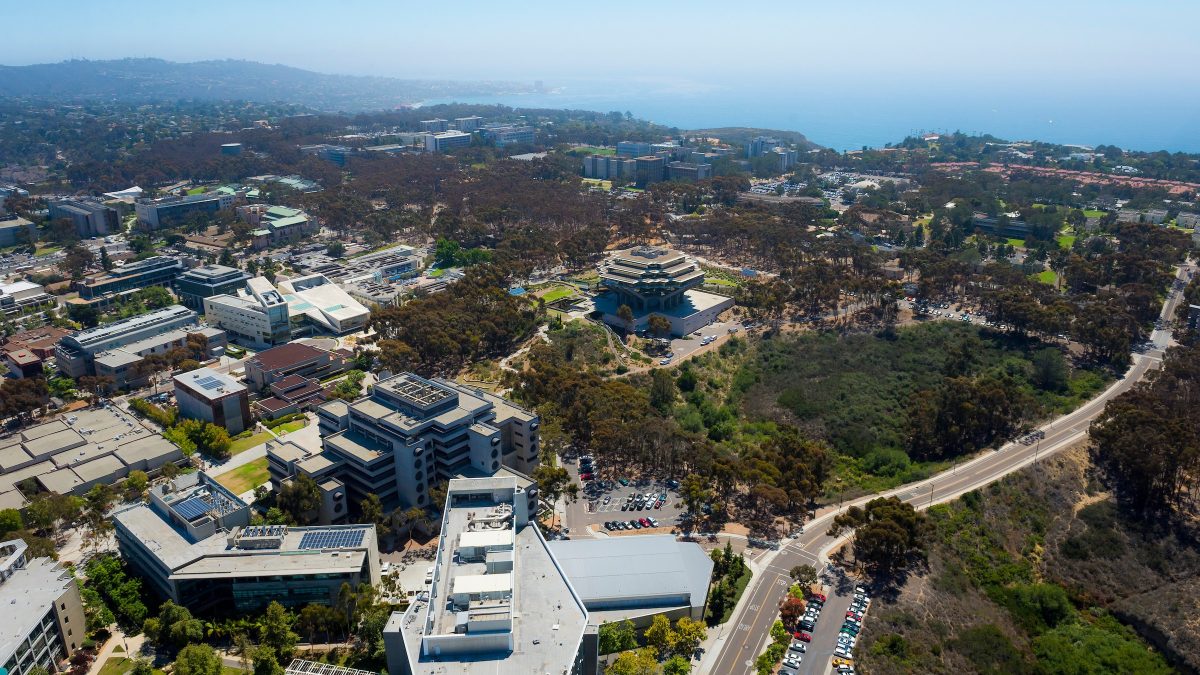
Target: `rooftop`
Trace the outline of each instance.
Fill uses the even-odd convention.
[[[303,343],[293,342],[259,352],[252,360],[263,370],[276,370],[286,368],[308,360],[315,359],[327,353],[326,351]]]
[[[16,570],[11,577],[0,583],[0,612],[6,619],[0,622],[0,655],[8,655],[15,651],[19,644],[26,639],[33,628],[51,609],[66,587],[74,582],[73,575],[49,558],[34,558],[26,563],[24,567]]]
[[[209,368],[200,368],[192,371],[174,376],[173,381],[176,386],[182,384],[192,391],[198,393],[207,400],[212,401],[226,396],[235,395],[246,391],[246,387],[232,377]]]

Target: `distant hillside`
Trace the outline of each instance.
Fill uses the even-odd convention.
[[[732,144],[745,143],[757,136],[767,136],[776,138],[780,140],[797,144],[802,149],[815,149],[823,147],[810,141],[801,133],[794,131],[765,129],[745,127],[722,127],[718,128],[697,129],[686,132],[690,134],[702,134],[717,137]]]
[[[420,80],[323,74],[291,67],[238,60],[207,61],[180,63],[148,58],[102,61],[74,60],[57,63],[22,66],[0,66],[0,97],[32,97],[50,100],[110,99],[131,102],[189,99],[295,103],[321,110],[353,112],[389,108],[430,98],[524,91],[523,85],[503,82],[464,82]]]

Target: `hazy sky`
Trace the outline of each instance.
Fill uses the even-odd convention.
[[[183,61],[236,57],[327,72],[423,78],[542,80],[651,78],[700,85],[741,80],[786,86],[850,80],[924,84],[974,81],[997,86],[1026,81],[1048,87],[1082,81],[1089,86],[1196,86],[1200,61],[1200,0],[835,0],[658,2],[654,1],[408,2],[363,0],[135,1],[127,0],[16,0],[4,3],[1,14],[9,28],[0,46],[0,64],[15,65],[77,58],[102,59],[145,55]]]

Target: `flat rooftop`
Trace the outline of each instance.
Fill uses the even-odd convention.
[[[34,558],[26,563],[25,567],[15,571],[12,576],[0,584],[0,616],[5,617],[0,623],[0,654],[9,654],[16,650],[19,644],[26,639],[33,628],[52,609],[55,602],[67,586],[75,582],[71,573],[49,558]]]
[[[502,673],[561,673],[573,666],[587,622],[587,613],[535,526],[529,523],[514,529],[513,501],[493,498],[497,494],[518,487],[515,477],[455,480],[450,483],[437,560],[433,603],[416,601],[404,615],[394,614],[388,625],[401,629],[414,673],[480,675]],[[419,657],[422,638],[452,635],[465,614],[486,620],[493,617],[512,618],[512,650],[475,652],[464,656],[443,654],[435,660]],[[512,569],[489,574],[484,558],[465,560],[455,554],[465,545],[488,546],[494,550],[510,553],[514,559]],[[455,593],[474,594],[468,607],[454,607],[450,603]]]
[[[700,546],[694,543],[678,541],[673,535],[644,535],[639,536],[551,541],[548,545],[586,605],[603,603],[610,610],[625,601],[630,607],[667,606],[678,606],[680,598],[685,598],[693,605],[704,605],[714,563]]]

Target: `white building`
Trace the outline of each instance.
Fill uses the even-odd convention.
[[[238,434],[251,424],[248,391],[244,385],[229,376],[209,368],[201,368],[173,376],[173,383],[180,416],[209,422],[225,429],[232,435]]]
[[[290,323],[288,303],[278,291],[264,277],[256,277],[246,281],[246,286],[235,295],[223,294],[204,299],[204,312],[208,323],[224,330],[230,340],[247,347],[259,350],[286,343],[290,338]]]
[[[16,539],[0,543],[0,671],[12,675],[27,675],[36,667],[43,667],[52,672],[59,672],[61,663],[81,647],[86,636],[86,623],[79,591],[72,573],[49,558],[27,559],[25,541]]]
[[[426,136],[426,151],[431,152],[443,152],[452,148],[469,146],[471,141],[471,134],[460,131],[443,131],[439,133],[431,133]]]
[[[279,288],[288,304],[290,316],[306,320],[323,331],[339,335],[364,329],[370,314],[369,310],[322,274],[314,274],[288,280],[279,284]]]

